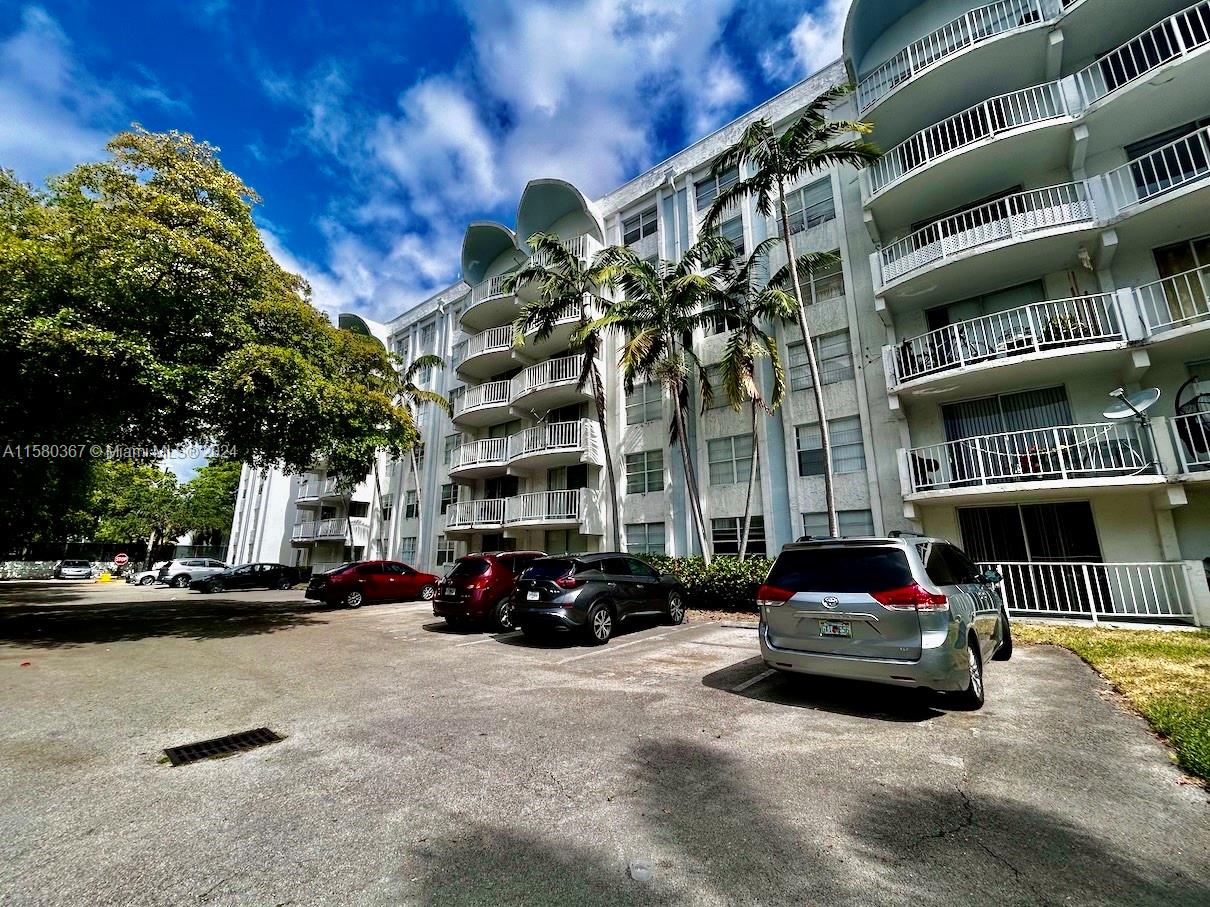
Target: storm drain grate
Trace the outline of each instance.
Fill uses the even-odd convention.
[[[221,758],[284,740],[285,738],[270,729],[264,727],[221,737],[165,749],[164,752],[173,766],[185,765],[206,759]]]

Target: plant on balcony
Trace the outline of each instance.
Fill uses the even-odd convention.
[[[750,533],[752,501],[759,465],[758,418],[760,411],[770,415],[780,406],[785,396],[786,380],[776,338],[765,330],[764,325],[793,317],[795,301],[781,286],[760,282],[759,276],[767,272],[768,251],[779,240],[767,239],[758,245],[746,260],[732,253],[719,267],[723,281],[722,292],[712,312],[733,326],[725,345],[721,362],[721,389],[729,406],[738,413],[746,405],[750,408],[753,457],[748,481],[738,554],[740,561],[745,558]],[[771,391],[766,400],[758,373],[761,361],[767,357],[771,367]],[[715,391],[707,377],[701,381],[703,413],[711,406]]]
[[[1094,336],[1094,331],[1085,321],[1075,314],[1060,314],[1051,318],[1043,329],[1042,341],[1046,344],[1054,344],[1068,342],[1088,338]]]
[[[720,222],[722,215],[742,199],[754,198],[757,210],[767,218],[777,214],[781,240],[784,245],[794,298],[817,410],[824,462],[823,474],[830,534],[840,535],[832,478],[833,470],[829,428],[815,350],[807,320],[798,264],[792,251],[786,190],[808,176],[841,165],[864,167],[881,156],[876,146],[860,138],[871,131],[871,125],[865,122],[827,119],[832,107],[851,91],[851,86],[839,86],[819,95],[796,121],[779,134],[771,122],[762,118],[746,127],[738,141],[715,160],[711,173],[717,178],[733,166],[753,173],[720,192],[705,217],[703,229],[712,229]]]
[[[601,295],[602,252],[587,266],[565,246],[557,235],[537,233],[527,239],[534,255],[523,267],[507,275],[502,282],[502,292],[513,294],[522,286],[535,285],[539,292],[537,300],[522,307],[514,323],[514,347],[524,346],[526,332],[534,332],[539,343],[549,338],[562,319],[568,306],[579,305],[581,329],[576,341],[582,357],[581,371],[577,383],[578,391],[590,386],[596,414],[608,484],[614,550],[622,550],[620,505],[617,490],[616,470],[609,442],[606,422],[607,406],[604,385],[598,363],[601,346],[599,332],[583,330],[591,323],[590,306],[595,302],[602,311],[606,304]]]

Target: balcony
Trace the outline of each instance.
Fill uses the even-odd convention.
[[[580,303],[573,303],[566,306],[558,313],[549,336],[542,338],[537,337],[537,330],[531,329],[525,332],[523,344],[518,351],[535,359],[545,358],[566,351],[571,344],[573,335],[579,326],[583,307]],[[595,308],[590,306],[588,313],[589,318],[595,317]]]
[[[577,389],[583,361],[581,356],[573,355],[546,361],[527,368],[512,379],[511,397],[512,407],[520,409],[540,412],[588,399],[588,393]]]
[[[509,368],[513,361],[513,346],[515,332],[511,323],[488,329],[461,342],[454,347],[453,356],[457,373],[461,376],[478,380],[494,375]]]
[[[312,542],[317,536],[317,531],[318,521],[311,520],[295,523],[292,528],[291,539],[292,542]]]
[[[504,522],[506,498],[495,498],[456,502],[450,505],[446,513],[446,532],[455,531],[494,530],[502,528]]]
[[[1152,340],[1164,339],[1165,334],[1187,334],[1210,325],[1210,266],[1189,271],[1146,284],[1136,289],[1136,297]]]
[[[1210,480],[1210,410],[1175,416],[1170,421],[1174,438],[1174,444],[1180,464],[1180,471],[1184,474],[1195,474],[1199,479]]]
[[[469,387],[455,402],[453,416],[455,422],[463,425],[480,427],[503,423],[513,418],[509,408],[512,384],[508,379]]]
[[[1055,81],[994,97],[924,129],[888,151],[868,169],[869,187],[866,203],[882,224],[897,225],[917,220],[921,211],[947,210],[956,198],[981,198],[1008,183],[1023,182],[1030,174],[1057,170],[1065,165],[1070,146],[1070,126],[1073,116],[1060,83]]]
[[[1056,378],[1056,359],[1068,358],[1071,371],[1078,374],[1103,366],[1103,359],[1124,348],[1127,339],[1115,294],[1100,294],[1057,300],[1049,300],[957,322],[884,348],[887,372],[892,390],[922,390],[931,400],[939,397],[938,382],[949,385],[942,390],[961,397],[984,391],[990,392],[1004,383],[1003,369],[1012,366],[1014,383],[1029,383],[1035,378]]]
[[[1165,480],[1157,466],[1149,437],[1134,423],[1110,422],[1043,428],[978,436],[909,449],[901,462],[906,500],[938,499],[953,503],[1002,498],[1014,500],[1044,499],[1056,492],[1070,494],[1074,489],[1120,491],[1138,485],[1162,484]]]
[[[1191,621],[1194,617],[1193,598],[1189,584],[1191,577],[1204,573],[1200,564],[1193,562],[1194,571],[1187,571],[1182,562],[1109,563],[1093,562],[992,562],[979,566],[995,569],[1003,578],[1000,589],[1006,605],[1012,614],[1090,619],[1095,623],[1102,619],[1116,620],[1126,618]]]
[[[601,456],[597,425],[590,420],[582,419],[577,421],[556,423],[544,423],[511,436],[508,440],[508,458],[510,465],[532,469],[541,469],[584,462],[600,464]]]
[[[1080,181],[1016,193],[936,221],[888,245],[874,255],[880,280],[875,293],[890,300],[911,298],[917,304],[926,304],[932,300],[968,296],[980,289],[1001,286],[1076,265],[1079,241],[1096,230],[1095,209],[1086,184]]]
[[[320,489],[324,481],[317,476],[311,475],[299,476],[297,484],[296,504],[304,506],[317,504],[320,497]]]
[[[508,439],[502,437],[485,439],[464,444],[454,449],[451,453],[449,472],[451,477],[470,479],[502,474],[508,462]]]
[[[504,292],[503,283],[510,273],[506,272],[495,276],[472,287],[469,304],[460,317],[461,326],[465,330],[475,332],[510,323],[515,318],[517,311],[516,299],[513,295]]]
[[[572,489],[529,493],[506,498],[505,524],[509,526],[550,527],[579,526],[583,513],[583,500],[587,489]]]

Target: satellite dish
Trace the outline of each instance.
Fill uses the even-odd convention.
[[[1130,418],[1138,418],[1145,421],[1147,417],[1143,414],[1159,400],[1161,392],[1158,388],[1148,388],[1126,395],[1123,388],[1111,392],[1110,396],[1117,398],[1118,402],[1114,403],[1103,412],[1103,417],[1110,420],[1118,420]]]

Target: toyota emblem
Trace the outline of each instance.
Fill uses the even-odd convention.
[[[822,604],[829,609],[836,609],[839,605],[839,601],[837,597],[833,596],[827,596],[822,599]]]

